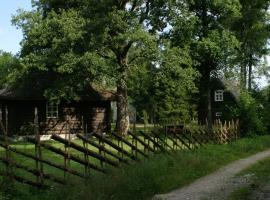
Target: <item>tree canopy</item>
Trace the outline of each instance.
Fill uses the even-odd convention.
[[[16,82],[17,79],[19,74],[20,74],[22,67],[20,61],[20,59],[16,56],[15,56],[10,53],[2,51],[0,51],[0,87],[1,89],[8,86],[10,84]]]
[[[20,10],[13,19],[13,23],[23,31],[22,49],[20,53],[20,60],[23,67],[20,71],[20,76],[35,74],[48,74],[54,77],[46,89],[45,95],[50,98],[59,98],[75,100],[79,99],[78,93],[91,84],[114,89],[117,95],[117,132],[126,135],[129,125],[128,110],[129,102],[133,103],[140,113],[146,113],[152,118],[164,118],[175,117],[185,121],[195,117],[204,123],[206,119],[211,123],[212,119],[210,81],[212,77],[226,78],[228,71],[233,73],[240,80],[242,85],[246,85],[247,69],[249,69],[249,86],[250,90],[253,69],[258,65],[262,57],[266,55],[269,32],[268,0],[168,0],[35,0],[33,2],[34,10],[28,12]]]
[[[30,12],[21,11],[13,20],[15,24],[23,29],[24,33],[24,39],[22,43],[22,50],[21,55],[25,64],[29,69],[36,68],[46,71],[51,71],[66,75],[60,80],[56,80],[56,84],[51,93],[59,95],[59,91],[68,91],[68,98],[76,96],[75,91],[94,81],[102,81],[106,84],[111,84],[117,88],[117,101],[118,115],[117,126],[118,132],[126,134],[129,122],[128,113],[127,81],[131,67],[136,66],[136,60],[141,57],[149,60],[155,54],[158,48],[156,31],[162,30],[166,25],[166,21],[158,16],[162,10],[170,4],[166,1],[99,1],[95,0],[87,1],[63,1],[43,0],[34,2],[36,9]]]

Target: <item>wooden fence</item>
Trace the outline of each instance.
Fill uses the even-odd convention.
[[[135,162],[138,162],[143,159],[147,159],[156,153],[163,152],[170,154],[177,150],[188,150],[200,147],[208,143],[216,143],[220,144],[235,140],[240,137],[239,132],[239,124],[238,120],[223,123],[219,121],[215,122],[211,131],[204,127],[188,128],[178,125],[170,125],[160,126],[148,132],[142,131],[129,132],[127,136],[123,137],[113,133],[103,135],[95,133],[76,133],[76,140],[72,140],[71,133],[66,133],[64,137],[54,134],[51,135],[51,141],[41,141],[41,137],[39,129],[38,110],[35,108],[35,117],[34,121],[35,127],[35,135],[27,137],[27,141],[20,145],[16,145],[8,135],[7,127],[0,116],[0,127],[2,134],[0,137],[0,161],[4,167],[0,170],[0,176],[4,177],[11,183],[15,181],[41,188],[47,187],[54,183],[61,184],[66,184],[68,179],[72,176],[82,179],[90,178],[93,173],[108,173],[108,168],[118,168],[122,165],[129,165]],[[26,146],[30,144],[33,145],[34,152],[29,148],[22,148],[19,146]],[[53,169],[60,171],[60,173],[54,173]],[[22,173],[17,173],[19,169]],[[27,160],[28,162],[21,161]],[[48,156],[49,154],[54,156]]]

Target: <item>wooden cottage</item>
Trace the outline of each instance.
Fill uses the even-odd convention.
[[[239,88],[236,83],[223,81],[220,79],[216,78],[212,78],[211,81],[211,100],[212,114],[213,120],[219,119],[224,120],[230,120],[236,117],[235,115],[235,111],[238,107],[238,104]]]
[[[115,97],[114,93],[112,92],[98,90],[90,87],[80,95],[80,100],[71,102],[63,101],[59,103],[47,101],[43,94],[44,92],[34,87],[33,88],[23,89],[8,89],[8,88],[0,90],[0,104],[2,120],[7,127],[9,135],[20,135],[31,134],[33,131],[34,113],[36,108],[38,109],[38,113],[40,132],[43,134],[50,134],[54,133],[59,134],[67,132],[76,133],[84,131],[90,132],[95,131],[100,133],[110,131],[111,101],[114,101]]]

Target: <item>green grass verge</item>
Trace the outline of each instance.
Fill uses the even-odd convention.
[[[70,179],[72,186],[59,187],[55,187],[45,191],[39,192],[34,189],[30,189],[26,186],[18,191],[14,192],[14,199],[64,199],[98,199],[137,200],[150,199],[154,194],[167,192],[187,184],[205,175],[214,171],[222,166],[240,158],[242,158],[263,150],[270,148],[270,136],[261,136],[263,137],[245,138],[229,144],[221,145],[207,145],[200,149],[188,151],[180,151],[170,154],[162,154],[154,155],[151,159],[143,161],[139,163],[135,163],[129,166],[124,166],[120,169],[115,169],[110,171],[109,175],[96,174],[91,177],[91,179],[85,182],[78,182]]]
[[[248,200],[250,199],[253,192],[260,189],[267,183],[269,183],[270,177],[270,158],[268,158],[258,162],[247,169],[238,174],[237,176],[243,176],[249,174],[251,174],[250,184],[247,186],[241,188],[232,193],[229,198],[231,200]]]

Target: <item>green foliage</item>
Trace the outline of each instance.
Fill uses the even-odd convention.
[[[219,75],[224,77],[236,75],[239,70],[239,65],[258,64],[259,60],[267,51],[266,43],[269,37],[269,15],[267,11],[269,0],[191,0],[169,1],[161,0],[123,1],[109,0],[105,1],[93,0],[33,0],[34,9],[28,12],[20,10],[13,18],[13,24],[22,29],[24,34],[21,54],[22,68],[8,67],[14,64],[1,64],[0,74],[6,74],[7,68],[10,75],[0,79],[1,86],[7,81],[16,79],[20,83],[24,83],[29,79],[36,82],[42,77],[52,77],[42,82],[46,97],[57,99],[79,100],[79,93],[91,83],[103,87],[117,89],[119,97],[117,107],[124,109],[127,105],[127,90],[129,98],[141,117],[149,118],[149,121],[174,118],[178,120],[187,121],[198,115],[201,122],[205,122],[205,118],[211,117],[210,100],[210,77]],[[255,113],[259,110],[259,103],[244,93],[240,100],[240,115],[244,123],[248,122],[250,128],[244,128],[244,135],[252,133],[256,130],[260,133],[264,132],[264,128],[261,123],[263,117]],[[118,116],[126,119],[127,111]],[[228,106],[227,110],[235,109]],[[196,114],[196,107],[200,113]]]
[[[210,79],[211,75],[217,73],[218,70],[224,70],[234,57],[236,50],[239,46],[239,43],[234,34],[230,29],[233,21],[237,19],[240,14],[240,10],[241,6],[238,0],[216,1],[195,0],[193,1],[183,1],[187,11],[183,11],[179,8],[174,9],[172,15],[174,18],[172,21],[173,29],[171,32],[171,36],[173,45],[179,47],[188,46],[190,49],[190,55],[196,64],[192,67],[196,67],[201,76],[197,80],[197,86],[199,90],[199,95],[197,96],[199,120],[204,123],[206,118],[211,118],[211,108],[207,106],[210,105]],[[183,15],[179,15],[179,13],[183,13]]]
[[[264,121],[263,119],[263,121],[266,127],[267,127],[267,131],[269,134],[270,130],[270,120],[269,122],[270,116],[270,88],[268,85],[268,88],[266,90],[265,101],[264,101],[262,109],[263,109],[262,113],[261,113],[263,116]]]
[[[187,8],[190,14],[184,15],[187,19],[182,19],[183,16],[179,15],[175,15],[176,19],[174,20],[176,21],[173,32],[173,40],[175,41],[175,45],[179,46],[183,45],[179,42],[185,43],[190,41],[192,53],[191,53],[192,57],[196,59],[199,63],[198,67],[202,75],[204,71],[209,71],[216,70],[218,66],[222,66],[222,63],[226,62],[235,52],[235,50],[239,45],[239,44],[234,35],[230,30],[230,26],[233,21],[237,19],[240,14],[240,8],[241,6],[238,0],[218,1],[212,1],[196,0],[194,1],[187,1]],[[188,30],[188,35],[192,38],[185,38],[178,40],[176,39],[183,34],[180,33]],[[179,23],[183,20],[188,28],[183,29],[178,25],[183,26],[183,23]],[[200,66],[205,64],[206,62],[208,66],[202,66],[205,68],[200,68]]]
[[[259,115],[262,120],[265,127],[266,127],[267,133],[269,133],[270,129],[270,120],[269,122],[270,114],[270,88],[269,86],[259,91],[254,92],[254,95],[256,99],[256,102],[259,107]]]
[[[155,92],[154,98],[155,100],[155,105],[156,117],[160,120],[164,119],[168,120],[172,119],[176,120],[189,121],[195,116],[195,111],[196,107],[192,101],[193,96],[197,91],[194,81],[198,78],[198,73],[192,66],[192,61],[189,55],[187,50],[181,50],[177,48],[172,48],[167,50],[163,53],[164,57],[160,66],[156,71],[156,73],[153,78],[154,82],[153,88]]]
[[[240,65],[241,69],[240,80],[241,78],[241,86],[244,90],[246,87],[246,83],[247,75],[246,71],[249,67],[249,73],[248,82],[249,90],[251,90],[251,85],[253,81],[254,75],[253,75],[257,70],[261,68],[261,61],[262,57],[268,54],[268,40],[270,36],[269,31],[269,14],[268,9],[270,4],[270,0],[239,0],[242,6],[241,10],[241,14],[239,18],[233,23],[232,28],[237,38],[241,44],[237,54],[236,64]]]
[[[108,1],[101,2],[96,0],[86,1],[66,1],[42,0],[33,2],[37,8],[29,12],[21,11],[13,18],[13,23],[18,27],[22,29],[24,33],[24,38],[22,42],[22,50],[21,54],[27,70],[35,68],[45,71],[52,71],[57,74],[61,74],[63,78],[56,80],[54,86],[49,88],[48,96],[61,91],[61,98],[64,94],[72,99],[74,95],[70,96],[70,90],[76,91],[93,82],[115,87],[118,79],[122,79],[125,71],[131,67],[137,66],[136,61],[142,56],[146,59],[157,49],[156,35],[149,33],[143,23],[155,13],[156,6],[162,6],[166,3],[160,1],[157,5],[151,4],[151,10],[146,10],[144,1],[134,2],[134,8],[126,9],[128,2]],[[123,59],[131,62],[123,63]],[[128,55],[129,50],[134,51]],[[123,68],[122,64],[128,65]],[[70,88],[67,92],[66,87]]]
[[[259,134],[265,134],[266,132],[266,128],[261,115],[260,114],[262,110],[260,105],[258,103],[254,97],[252,97],[250,93],[246,92],[242,92],[240,96],[239,107],[240,126],[241,128],[241,135],[244,136]]]
[[[117,109],[119,114],[117,116],[117,132],[125,135],[129,125],[127,107],[128,107],[127,84],[131,68],[135,67],[139,67],[137,60],[142,56],[146,59],[150,59],[158,48],[156,31],[160,31],[164,29],[167,23],[162,16],[158,16],[167,10],[167,1],[162,0],[158,1],[118,1],[112,0],[104,1],[92,0],[84,1],[70,0],[66,1],[46,0],[34,1],[35,9],[29,12],[20,11],[13,21],[14,24],[23,29],[24,37],[22,44],[22,57],[26,67],[29,71],[33,68],[45,71],[51,71],[62,76],[60,79],[56,79],[51,87],[47,88],[46,95],[58,99],[64,98],[72,100],[78,100],[79,95],[76,95],[79,91],[93,83],[101,87],[108,87],[117,88]]]
[[[20,59],[15,56],[14,56],[10,53],[0,51],[0,88],[4,88],[5,87],[10,83],[14,82],[15,78],[19,76],[19,71],[20,71],[22,67],[20,64]]]
[[[147,65],[147,63],[140,65],[140,68],[133,68],[130,74],[130,77],[128,81],[128,92],[130,99],[131,104],[136,108],[137,116],[137,120],[141,122],[144,118],[144,122],[148,123],[150,121],[148,120],[153,121],[154,105],[154,92],[152,86],[153,86],[153,82],[152,78],[154,74],[156,69],[151,64]],[[145,119],[149,117],[149,119]]]
[[[131,77],[129,81],[129,94],[132,100],[133,105],[135,105],[138,112],[142,114],[145,110],[152,119],[156,122],[163,120],[167,120],[171,119],[185,121],[190,121],[196,114],[196,107],[192,99],[193,95],[197,92],[197,89],[194,82],[198,76],[198,72],[192,67],[193,63],[189,55],[188,49],[182,49],[166,47],[160,54],[158,62],[148,63],[144,63],[140,69],[136,69],[131,73]]]

